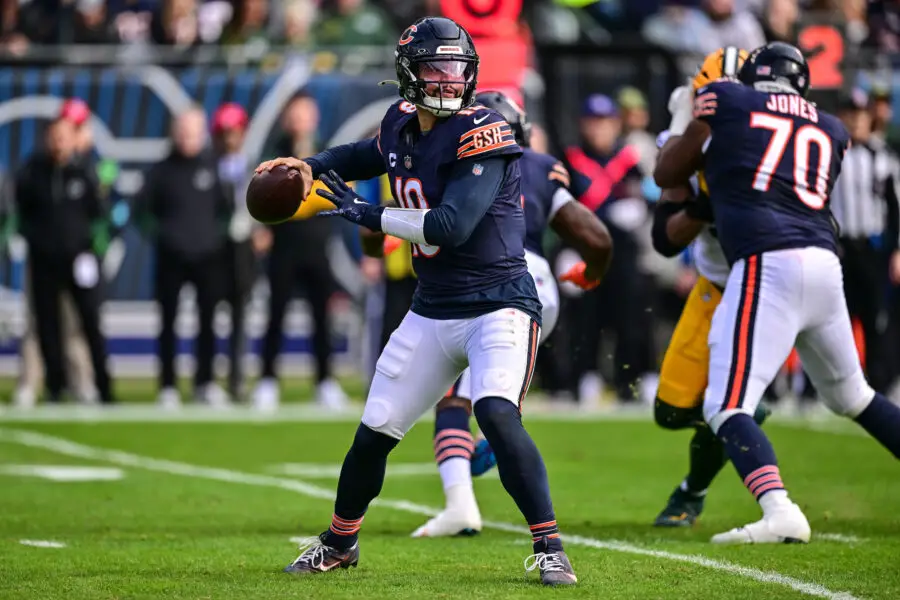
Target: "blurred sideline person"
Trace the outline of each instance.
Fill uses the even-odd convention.
[[[95,403],[99,398],[94,382],[94,374],[89,351],[72,298],[66,290],[61,293],[60,323],[62,334],[63,351],[69,391],[81,402],[89,404]],[[12,403],[21,408],[34,406],[45,374],[36,332],[35,316],[32,307],[32,284],[30,275],[27,270],[22,291],[28,306],[26,328],[20,344],[20,379]],[[58,118],[71,122],[76,127],[76,151],[82,160],[90,162],[93,140],[89,122],[91,112],[86,102],[73,97],[63,102]]]
[[[224,255],[226,270],[225,300],[229,304],[231,315],[231,332],[229,342],[229,363],[228,392],[233,400],[242,400],[246,392],[245,388],[244,359],[248,350],[248,341],[246,331],[246,313],[257,271],[257,252],[266,248],[270,234],[253,220],[246,207],[246,189],[249,184],[252,167],[246,155],[241,152],[249,118],[244,108],[235,103],[226,103],[219,107],[213,116],[212,123],[213,147],[217,157],[219,178],[230,193],[233,204],[233,214],[229,223]]]
[[[226,405],[228,401],[225,391],[213,380],[213,364],[215,345],[213,322],[216,305],[221,298],[224,276],[223,253],[227,228],[234,206],[234,200],[220,180],[216,158],[206,147],[206,118],[202,109],[194,107],[177,116],[172,125],[173,148],[169,156],[149,170],[135,206],[135,217],[144,234],[156,244],[155,292],[161,315],[161,327],[157,347],[160,366],[158,404],[164,408],[177,408],[182,402],[176,383],[175,367],[177,343],[175,327],[181,289],[186,282],[194,285],[198,313],[198,332],[195,342],[194,392],[196,401],[215,407]]]
[[[283,343],[283,323],[290,300],[297,285],[304,291],[310,307],[313,328],[312,342],[316,367],[316,401],[325,408],[342,408],[349,400],[340,385],[332,376],[332,358],[331,333],[328,304],[335,287],[327,248],[333,233],[333,223],[327,219],[311,218],[286,222],[272,227],[272,242],[268,265],[269,295],[269,320],[263,343],[261,376],[253,395],[253,403],[259,410],[271,410],[279,405],[280,395],[276,364]],[[276,156],[310,156],[318,151],[317,133],[319,122],[319,110],[313,97],[302,91],[296,94],[287,105],[282,116],[282,127],[285,134],[276,147]]]
[[[80,151],[78,127],[69,119],[61,116],[51,123],[46,132],[46,149],[33,154],[20,169],[16,181],[15,199],[20,231],[27,243],[29,252],[28,275],[31,285],[31,307],[46,374],[45,390],[48,401],[59,402],[70,380],[64,362],[60,301],[64,291],[70,294],[88,345],[93,368],[95,388],[102,402],[111,403],[113,398],[107,363],[106,342],[100,328],[100,307],[102,303],[102,278],[96,247],[97,233],[106,223],[108,208],[97,181],[94,166]]]

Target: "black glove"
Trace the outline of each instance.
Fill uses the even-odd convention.
[[[714,223],[714,218],[711,201],[706,194],[700,193],[693,199],[687,200],[684,204],[684,211],[687,216],[694,219],[710,223]]]
[[[328,175],[321,175],[319,179],[328,189],[317,189],[316,194],[334,203],[338,209],[320,212],[318,216],[338,215],[354,223],[364,226],[373,231],[381,231],[381,215],[384,209],[383,207],[370,204],[347,185],[334,170],[330,170]]]

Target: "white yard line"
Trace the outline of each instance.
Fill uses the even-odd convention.
[[[166,460],[156,459],[126,452],[95,447],[52,436],[24,430],[0,428],[0,441],[51,451],[59,454],[194,478],[262,487],[280,488],[323,500],[334,500],[334,492],[302,481],[201,466]],[[819,584],[798,579],[772,571],[766,571],[700,556],[649,549],[623,542],[602,540],[565,533],[564,538],[567,543],[599,549],[688,563],[735,575],[760,582],[777,584],[810,596],[835,600],[860,600],[847,592],[835,592]],[[379,498],[373,504],[420,515],[433,516],[439,513],[438,509],[402,500]],[[529,528],[508,523],[485,521],[483,527],[517,534],[530,535]]]
[[[236,422],[250,424],[261,424],[285,422],[324,422],[357,423],[362,415],[362,404],[340,411],[323,410],[317,404],[286,404],[273,413],[260,412],[246,406],[236,406],[223,409],[214,409],[202,406],[185,406],[178,410],[163,410],[151,404],[116,405],[111,407],[70,405],[43,405],[30,409],[19,409],[0,404],[0,423],[56,422],[69,423],[125,423],[129,422],[150,423],[199,423]],[[553,403],[529,399],[524,415],[525,422],[557,421],[562,422],[652,422],[652,413],[649,407],[623,407],[612,405],[594,409],[583,409],[576,406],[563,406]],[[768,422],[773,425],[847,435],[867,435],[863,430],[846,419],[827,414],[811,420],[786,413],[775,413]],[[421,421],[433,421],[433,411],[428,411]]]

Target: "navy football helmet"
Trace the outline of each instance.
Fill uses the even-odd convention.
[[[479,61],[471,36],[465,29],[452,20],[441,17],[425,17],[417,21],[402,33],[395,51],[395,63],[401,97],[418,107],[428,110],[439,117],[447,117],[474,103]]]
[[[508,122],[515,137],[517,143],[521,148],[530,146],[531,125],[524,110],[508,96],[498,91],[485,91],[477,94],[475,101],[480,104],[497,112]]]
[[[741,82],[756,89],[775,92],[792,90],[803,97],[807,95],[810,82],[810,74],[809,67],[801,50],[794,46],[783,42],[772,42],[753,51],[744,63],[739,72],[738,77]]]

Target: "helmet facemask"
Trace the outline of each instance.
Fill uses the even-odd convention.
[[[474,101],[477,78],[478,58],[469,56],[449,55],[445,57],[431,56],[419,58],[399,57],[397,66],[401,96],[408,101],[432,113],[438,117],[447,117],[471,105]]]

